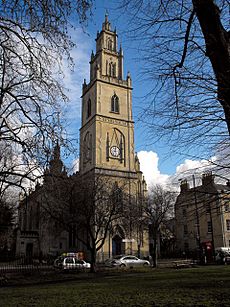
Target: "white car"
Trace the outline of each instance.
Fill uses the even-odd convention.
[[[74,257],[58,257],[54,262],[54,267],[59,268],[63,270],[69,270],[80,269],[78,270],[85,269],[90,269],[91,266],[90,263],[87,262],[83,260],[78,259]]]
[[[148,260],[144,260],[140,259],[135,256],[131,255],[118,255],[120,256],[116,256],[112,259],[108,261],[107,261],[106,265],[114,267],[131,267],[129,268],[141,266],[147,267],[150,266],[150,262]]]

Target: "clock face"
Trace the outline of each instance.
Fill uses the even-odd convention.
[[[119,157],[120,153],[120,149],[116,146],[112,146],[110,149],[111,155],[115,157]]]

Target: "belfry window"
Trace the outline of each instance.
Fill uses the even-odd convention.
[[[113,63],[109,63],[109,76],[112,76],[113,68]]]
[[[91,115],[91,100],[89,99],[87,103],[87,117],[88,119]]]
[[[112,40],[110,39],[108,39],[107,44],[108,49],[111,51],[112,51]]]
[[[115,93],[112,97],[111,102],[111,112],[119,113],[119,99],[117,95]]]
[[[108,75],[112,77],[116,78],[116,63],[110,62],[108,65]],[[106,64],[107,66],[107,63]]]

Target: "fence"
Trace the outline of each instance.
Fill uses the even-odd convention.
[[[32,272],[44,270],[53,270],[53,263],[51,263],[51,261],[35,259],[26,257],[23,257],[25,256],[14,259],[10,259],[3,261],[5,262],[0,262],[0,275],[7,273]]]

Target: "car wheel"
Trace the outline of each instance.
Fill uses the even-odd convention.
[[[127,266],[125,264],[121,264],[120,267],[123,268]]]
[[[149,266],[148,263],[144,263],[143,266],[145,267]]]

